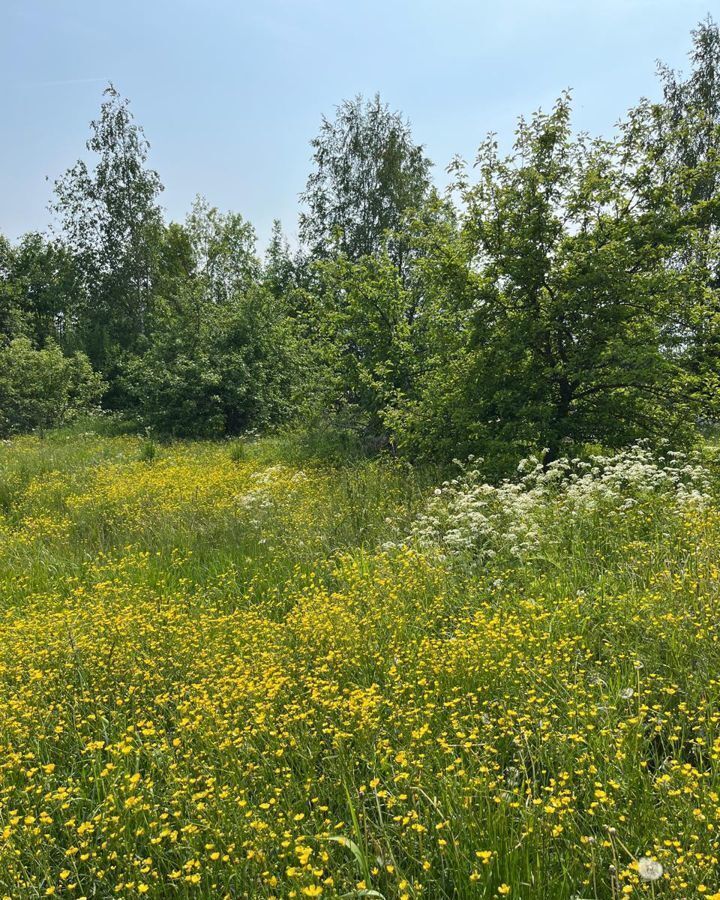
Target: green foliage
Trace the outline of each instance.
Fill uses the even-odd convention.
[[[237,213],[222,213],[216,208],[210,206],[204,198],[197,196],[186,222],[186,232],[189,238],[194,264],[194,274],[202,282],[203,298],[206,303],[222,304],[230,302],[238,292],[246,291],[259,279],[260,263],[255,252],[256,238],[254,228]]]
[[[136,413],[144,425],[173,436],[215,436],[240,433],[250,428],[265,427],[287,417],[296,407],[302,350],[285,314],[283,300],[261,284],[261,265],[256,255],[254,230],[238,213],[223,214],[198,197],[184,226],[174,224],[167,229],[160,250],[160,274],[144,352],[127,354],[122,363],[123,374],[119,382],[128,407]]]
[[[149,439],[144,441],[140,448],[139,455],[140,461],[147,462],[151,462],[157,457],[157,445],[153,440]]]
[[[615,142],[572,137],[569,98],[563,97],[552,113],[519,122],[513,154],[502,159],[492,138],[482,146],[477,160],[478,182],[470,186],[463,166],[458,168],[458,187],[463,201],[462,240],[454,242],[472,277],[446,299],[455,335],[447,348],[439,342],[415,400],[396,415],[401,441],[412,443],[420,431],[420,446],[443,446],[443,434],[450,434],[460,446],[490,456],[515,458],[532,448],[546,447],[548,460],[555,458],[564,444],[594,441],[618,447],[639,436],[685,440],[703,409],[703,378],[688,365],[684,325],[694,315],[693,300],[707,292],[706,273],[693,266],[679,268],[673,263],[688,244],[687,216],[675,204],[676,180],[668,179],[658,190],[643,165],[634,164],[639,149],[632,133]]]
[[[15,250],[4,236],[0,235],[0,334],[6,342],[23,331],[27,317],[19,300],[14,265]]]
[[[296,408],[302,360],[301,352],[278,303],[269,292],[258,286],[222,305],[202,302],[195,288],[176,300],[180,310],[167,310],[164,318],[157,318],[151,345],[143,355],[127,357],[122,383],[130,402],[144,424],[172,436],[218,436],[224,433],[239,434],[250,428],[266,427],[287,417]]]
[[[648,112],[648,106],[654,117],[654,130],[655,148],[668,167],[697,173],[698,177],[677,185],[677,198],[683,206],[692,205],[700,200],[713,201],[720,181],[716,168],[712,163],[720,148],[720,30],[709,17],[693,31],[693,45],[690,55],[693,70],[685,77],[664,65],[658,66],[663,88],[663,102],[659,104],[641,104],[639,111]]]
[[[708,414],[718,418],[717,376],[720,368],[720,193],[720,29],[709,17],[693,33],[693,44],[690,56],[693,69],[684,77],[666,66],[659,66],[664,98],[658,104],[645,100],[631,112],[626,128],[644,160],[644,176],[651,191],[651,204],[659,196],[667,196],[668,186],[684,229],[683,240],[678,243],[672,266],[684,274],[684,283],[673,299],[677,309],[675,331],[683,346],[685,367],[704,385],[700,395]]]
[[[341,253],[353,260],[380,250],[388,232],[397,232],[405,212],[421,204],[429,188],[429,163],[421,146],[414,143],[409,125],[398,112],[392,112],[377,94],[371,101],[364,101],[361,95],[338,106],[334,122],[323,117],[320,133],[312,142],[315,167],[308,180],[303,197],[307,210],[300,217],[301,236],[315,258],[321,258]],[[399,246],[395,258],[398,262],[402,252]]]
[[[280,221],[276,219],[273,223],[271,238],[265,256],[262,276],[263,282],[277,299],[286,296],[295,285],[296,267],[295,262],[292,258],[288,242],[283,233]]]
[[[65,423],[80,415],[96,410],[106,386],[100,376],[94,372],[86,356],[80,352],[66,358],[58,346],[50,342],[43,350],[35,350],[27,337],[16,338],[6,347],[0,350],[0,436],[7,436],[15,432],[37,428],[44,429]]]
[[[333,373],[337,380],[339,392],[376,420],[387,399],[394,391],[406,387],[408,377],[407,368],[411,361],[410,332],[412,325],[412,296],[404,287],[397,270],[387,255],[365,256],[355,263],[343,257],[320,264],[319,271],[322,315],[320,337],[333,351]]]
[[[246,461],[248,457],[247,448],[245,442],[241,440],[234,440],[230,445],[228,453],[231,459],[235,462],[242,462]]]
[[[5,239],[0,238],[0,332],[7,340],[24,333],[39,347],[51,338],[65,345],[72,344],[72,324],[75,311],[74,305],[78,287],[78,270],[73,256],[60,241],[47,239],[37,233],[27,233],[12,248]]]
[[[81,309],[79,320],[86,349],[93,362],[109,368],[118,350],[134,348],[145,329],[152,302],[152,287],[156,266],[157,245],[162,231],[162,221],[157,199],[162,187],[157,173],[145,167],[149,146],[140,127],[135,124],[127,103],[112,86],[108,85],[99,119],[91,123],[92,134],[86,147],[98,160],[92,169],[81,159],[56,182],[53,209],[59,217],[64,241],[74,256],[80,271],[81,287],[79,298]]]
[[[293,254],[277,220],[264,259],[257,255],[254,227],[236,212],[221,212],[199,196],[184,223],[162,223],[159,175],[147,167],[148,143],[116,89],[108,87],[88,144],[96,165],[79,162],[57,182],[54,207],[63,229],[59,241],[28,234],[14,246],[0,239],[0,327],[4,344],[23,334],[39,348],[51,337],[65,350],[84,351],[109,380],[104,405],[168,436],[221,436],[299,422],[332,457],[338,435],[360,454],[386,449],[444,463],[457,456],[483,454],[488,472],[503,475],[521,455],[543,450],[546,465],[566,448],[595,444],[618,447],[640,438],[685,445],[720,419],[720,30],[709,18],[694,31],[690,71],[685,75],[660,66],[661,100],[639,102],[609,141],[573,133],[569,96],[517,125],[513,150],[504,156],[493,137],[481,144],[473,175],[459,159],[452,163],[453,187],[441,198],[430,183],[430,164],[404,117],[375,98],[344,101],[313,141],[313,167],[303,197],[299,250]]]

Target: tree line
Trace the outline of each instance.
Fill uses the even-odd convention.
[[[198,197],[184,222],[164,221],[160,177],[148,164],[148,143],[126,100],[109,85],[87,143],[89,162],[80,160],[54,183],[52,232],[27,234],[13,244],[0,236],[0,434],[49,424],[98,404],[162,434],[185,437],[238,434],[291,421],[330,424],[371,450],[389,447],[413,457],[443,460],[474,453],[496,461],[498,470],[530,449],[545,448],[546,460],[588,441],[616,447],[641,437],[685,443],[718,418],[720,359],[720,30],[710,18],[694,29],[687,74],[659,65],[660,100],[642,100],[625,115],[610,139],[573,131],[571,96],[563,93],[551,111],[518,120],[512,150],[503,154],[493,134],[483,142],[472,165],[455,158],[448,190],[433,186],[430,162],[405,118],[376,97],[344,101],[312,141],[312,168],[302,199],[298,249],[291,249],[277,221],[265,257],[258,256],[254,227],[238,213],[222,212]]]

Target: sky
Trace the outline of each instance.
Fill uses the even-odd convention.
[[[310,142],[321,122],[345,98],[379,91],[384,101],[410,118],[415,139],[426,147],[438,185],[446,184],[445,168],[456,153],[470,160],[488,131],[496,132],[502,144],[509,143],[517,116],[550,106],[565,88],[573,89],[576,128],[604,135],[641,96],[659,96],[655,61],[686,69],[691,29],[709,13],[720,18],[719,0],[367,0],[0,0],[0,231],[14,240],[25,231],[46,229],[53,181],[81,156],[108,80],[125,96],[151,144],[150,161],[166,187],[161,199],[168,218],[181,221],[198,193],[223,210],[238,211],[256,226],[261,246],[267,241],[273,219],[280,218],[290,238],[295,238],[299,198],[312,164]]]

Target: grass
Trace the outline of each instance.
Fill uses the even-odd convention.
[[[571,501],[559,491],[518,514],[534,536],[521,549],[504,539],[519,527],[506,510],[495,542],[454,552],[448,543],[403,539],[417,530],[418,514],[431,508],[438,474],[385,459],[319,463],[285,437],[241,443],[151,444],[145,439],[77,431],[17,439],[0,447],[0,882],[7,897],[248,897],[522,898],[719,897],[718,834],[720,827],[720,512],[715,501],[680,503],[667,485],[622,487],[628,497]]]

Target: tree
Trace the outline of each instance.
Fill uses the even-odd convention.
[[[18,300],[17,284],[14,277],[15,255],[14,250],[10,243],[4,236],[0,234],[0,348],[8,343],[15,337],[22,333],[26,324]]]
[[[162,188],[157,172],[146,167],[149,145],[141,128],[135,124],[128,104],[110,84],[105,91],[99,118],[91,123],[91,135],[86,148],[98,158],[92,169],[81,159],[55,183],[55,200],[51,207],[59,217],[64,240],[76,259],[81,275],[82,296],[78,316],[90,355],[96,363],[106,365],[119,349],[132,349],[144,332],[151,304],[157,244],[162,228],[161,214],[157,200]]]
[[[275,219],[273,223],[271,237],[265,256],[263,267],[263,281],[276,298],[284,297],[292,288],[296,273],[296,266],[291,254],[289,244],[282,230],[280,219]]]
[[[352,260],[343,254],[314,264],[313,304],[311,308],[311,336],[325,351],[322,361],[334,386],[335,401],[352,408],[365,441],[379,447],[389,442],[391,436],[390,419],[398,405],[412,398],[428,351],[433,318],[441,315],[442,302],[446,302],[448,284],[441,288],[443,300],[434,294],[426,269],[437,259],[436,244],[455,231],[456,223],[451,206],[431,191],[420,209],[406,215],[402,227],[404,262],[402,270],[396,265],[386,244],[374,254]],[[447,342],[448,335],[435,334],[441,342]]]
[[[315,168],[309,178],[302,198],[308,209],[300,217],[300,236],[315,258],[325,258],[341,253],[353,261],[379,251],[389,232],[399,232],[403,214],[421,204],[428,190],[430,162],[424,155],[422,146],[414,143],[409,125],[398,112],[391,112],[377,94],[370,102],[360,96],[339,105],[334,122],[323,117],[319,135],[312,141]],[[396,264],[402,263],[402,247],[400,243],[390,248],[390,254]]]
[[[381,413],[396,391],[407,387],[408,369],[412,365],[411,324],[406,314],[411,302],[394,265],[385,253],[352,262],[343,256],[321,264],[321,300],[323,313],[319,318],[319,339],[327,349],[326,359],[330,365],[337,400],[355,407],[355,418],[366,430],[366,436],[374,441],[382,438],[384,431]]]
[[[77,317],[76,305],[78,290],[78,271],[72,256],[63,244],[56,240],[48,240],[40,234],[32,232],[23,236],[14,249],[9,277],[12,282],[17,304],[21,310],[25,322],[24,331],[39,349],[51,338],[68,346],[73,344]]]
[[[518,126],[514,152],[502,158],[493,137],[482,145],[477,162],[479,178],[474,186],[460,178],[460,190],[464,202],[463,243],[473,249],[468,261],[474,298],[464,312],[460,301],[455,321],[463,336],[450,359],[440,353],[424,381],[423,400],[414,410],[414,427],[424,415],[423,427],[434,434],[438,445],[450,434],[464,451],[517,455],[545,445],[547,462],[557,456],[563,444],[597,441],[616,447],[641,436],[681,438],[698,409],[696,387],[684,366],[682,345],[675,324],[678,298],[696,294],[700,288],[692,273],[671,264],[685,237],[684,221],[676,209],[674,184],[669,182],[662,191],[645,191],[646,169],[635,164],[632,144],[572,136],[569,98],[563,97],[550,115],[539,114]]]
[[[258,280],[260,273],[260,262],[256,254],[256,235],[253,226],[238,213],[222,213],[199,195],[195,200],[185,226],[190,242],[195,262],[195,275],[202,281],[205,301],[217,304],[226,303],[239,293],[245,292]]]
[[[286,314],[285,299],[263,284],[261,264],[255,252],[255,229],[237,213],[222,213],[198,196],[184,225],[171,224],[164,232],[160,245],[157,284],[151,331],[146,352],[128,357],[121,382],[130,405],[145,425],[175,436],[215,436],[269,425],[288,417],[296,409],[302,354],[293,324]]]
[[[164,303],[174,307],[177,312],[181,309],[178,300],[186,286],[196,276],[196,261],[191,236],[186,226],[172,221],[162,232],[158,246],[156,279],[154,294],[153,314],[157,315]],[[149,330],[152,331],[152,319]]]
[[[673,258],[668,264],[685,275],[685,290],[677,295],[672,340],[681,349],[686,371],[693,375],[704,395],[708,415],[718,416],[717,386],[720,369],[720,29],[709,17],[692,32],[693,44],[690,54],[691,71],[685,76],[662,64],[658,67],[663,90],[663,101],[655,103],[644,100],[630,114],[624,128],[626,139],[633,148],[637,171],[643,173],[637,187],[645,202],[653,203],[655,197],[666,196],[669,188],[677,210],[677,221],[683,227],[677,228]]]
[[[663,89],[663,102],[653,108],[658,128],[655,136],[666,163],[672,170],[682,168],[696,173],[696,177],[678,183],[678,201],[686,207],[702,201],[711,201],[717,192],[720,177],[713,161],[720,151],[720,30],[709,16],[692,32],[693,46],[690,55],[692,70],[686,78],[666,65],[660,64],[659,73]]]

